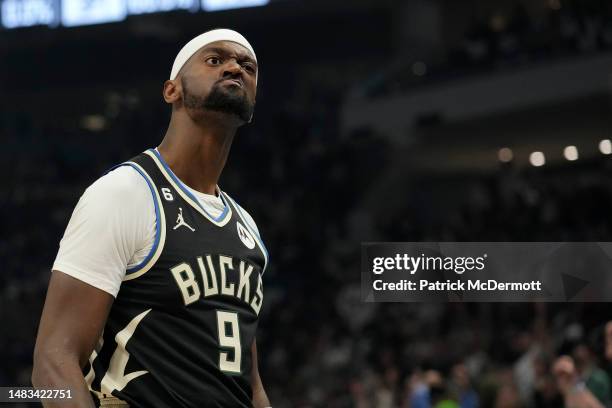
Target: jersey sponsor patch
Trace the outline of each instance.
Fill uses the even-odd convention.
[[[244,245],[249,249],[254,249],[255,247],[255,241],[253,237],[249,231],[239,222],[237,222],[237,227],[238,235]]]

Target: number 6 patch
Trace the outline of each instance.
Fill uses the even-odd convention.
[[[170,189],[171,188],[165,187],[160,189],[162,190],[161,191],[163,196],[166,201],[173,201],[174,199],[174,198]]]

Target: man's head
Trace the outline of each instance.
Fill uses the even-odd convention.
[[[169,80],[164,83],[164,99],[175,107],[184,108],[186,112],[194,121],[198,121],[208,112],[221,113],[231,119],[242,123],[250,121],[254,110],[258,70],[256,56],[248,41],[235,31],[222,29],[207,32],[193,39],[182,48],[175,60]]]

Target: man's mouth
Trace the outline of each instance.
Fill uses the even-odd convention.
[[[244,86],[242,81],[238,79],[226,79],[221,81],[221,84],[225,84],[239,86],[237,87],[243,88]]]

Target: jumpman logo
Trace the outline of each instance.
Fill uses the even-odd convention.
[[[179,207],[179,213],[177,219],[177,226],[176,224],[173,228],[173,230],[175,230],[181,226],[184,226],[191,230],[193,232],[195,232],[195,229],[193,228],[184,221],[183,216],[182,209],[183,208]]]

